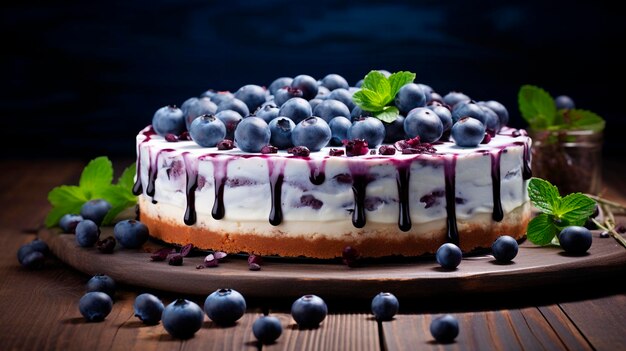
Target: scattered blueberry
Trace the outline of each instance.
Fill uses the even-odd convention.
[[[351,121],[347,118],[342,116],[338,116],[330,120],[330,122],[328,123],[331,130],[331,137],[330,144],[336,146],[343,145],[342,141],[348,138],[348,130],[352,125]]]
[[[241,121],[243,117],[237,112],[232,110],[225,110],[215,114],[218,119],[222,121],[226,129],[226,134],[224,138],[230,140],[234,140],[234,133],[238,125]]]
[[[259,341],[264,344],[270,344],[274,342],[282,333],[282,326],[279,319],[275,317],[271,316],[261,316],[255,320],[252,327],[255,338]]]
[[[102,292],[95,291],[93,292],[88,292],[82,296],[79,302],[79,310],[85,319],[91,322],[96,322],[103,321],[108,316],[112,309],[113,302],[110,296]]]
[[[456,245],[451,243],[445,243],[439,247],[436,253],[436,260],[443,268],[448,269],[454,269],[461,263],[462,257],[462,252],[460,248]]]
[[[356,105],[352,99],[352,95],[353,95],[349,90],[341,88],[331,91],[329,95],[328,94],[328,99],[337,100],[345,104],[349,109],[351,112],[356,106]]]
[[[437,342],[442,343],[450,343],[458,336],[459,332],[459,326],[458,321],[453,315],[447,314],[433,319],[430,325],[430,332]]]
[[[209,295],[206,299],[204,305],[204,310],[208,317],[214,322],[219,325],[232,325],[243,316],[246,310],[246,302],[243,296],[238,291],[231,289],[218,289]]]
[[[270,140],[270,144],[280,149],[286,149],[293,146],[292,138],[292,132],[296,125],[292,120],[286,117],[278,117],[269,122],[269,126],[271,134]]]
[[[66,215],[62,216],[59,222],[59,226],[62,230],[64,233],[68,233],[72,234],[75,233],[75,229],[78,223],[82,220],[83,220],[83,217],[77,214],[64,214]]]
[[[279,116],[283,116],[288,117],[297,124],[301,121],[308,117],[312,116],[312,110],[310,105],[308,101],[302,98],[296,97],[288,100],[283,104],[281,106],[279,112]]]
[[[289,77],[281,77],[276,79],[269,85],[268,90],[271,95],[275,95],[275,94],[277,90],[287,86],[291,86],[291,84],[293,80],[293,78]]]
[[[395,295],[391,293],[387,292],[381,292],[372,299],[371,308],[372,312],[377,320],[382,321],[387,321],[392,320],[397,313],[399,308],[399,302]]]
[[[311,151],[318,151],[327,145],[331,138],[331,130],[326,121],[318,117],[308,117],[297,124],[292,133],[292,141],[295,146],[305,146]]]
[[[321,81],[321,86],[323,86],[327,88],[331,91],[335,90],[340,88],[347,89],[349,88],[349,84],[346,80],[346,79],[341,76],[337,74],[327,74]]]
[[[385,136],[385,128],[382,121],[374,117],[366,117],[354,121],[348,131],[348,139],[362,139],[366,141],[369,147],[374,148],[378,147],[383,143]]]
[[[98,226],[93,220],[85,219],[76,225],[75,237],[77,244],[82,247],[92,247],[99,240],[100,230]]]
[[[418,107],[422,107],[426,106],[427,100],[425,93],[422,88],[418,85],[414,83],[410,83],[401,87],[397,94],[395,98],[395,105],[399,110],[404,115],[408,114],[411,110]]]
[[[586,228],[581,226],[567,226],[559,233],[558,238],[560,244],[564,251],[570,254],[577,255],[581,255],[587,252],[587,250],[591,247],[592,241],[592,235],[590,231]]]
[[[403,140],[406,139],[406,134],[404,129],[404,125],[405,117],[399,114],[393,122],[389,123],[384,122],[383,124],[385,129],[385,137],[383,142],[390,144],[392,144],[399,140]]]
[[[33,269],[34,270],[43,268],[44,263],[45,259],[45,255],[42,253],[38,251],[31,251],[23,256],[21,261],[20,263],[25,267],[29,269]]]
[[[451,112],[448,108],[442,105],[436,105],[433,104],[426,107],[430,109],[440,118],[443,126],[443,130],[445,131],[449,130],[452,126],[453,124]]]
[[[96,247],[99,252],[109,254],[113,253],[117,242],[113,236],[109,236],[104,239],[96,241]]]
[[[198,98],[193,97],[184,102],[181,106],[181,109],[183,113],[186,127],[187,130],[189,130],[192,123],[197,117],[207,114],[212,115],[216,114],[217,110],[217,105],[213,102],[208,97],[204,97]]]
[[[230,150],[234,148],[234,142],[233,140],[225,139],[221,141],[216,145],[218,150]]]
[[[454,107],[457,103],[462,102],[466,102],[472,100],[468,96],[463,93],[454,91],[452,91],[447,94],[443,96],[443,102],[449,106],[450,106]]]
[[[323,101],[315,107],[313,111],[313,115],[321,118],[328,122],[333,118],[339,116],[343,116],[345,117],[350,116],[350,111],[348,107],[342,102],[337,100],[328,99]]]
[[[139,318],[142,322],[148,325],[154,325],[158,324],[161,319],[162,314],[164,309],[164,304],[159,298],[154,295],[147,293],[142,293],[135,298],[134,305],[134,312],[135,316]]]
[[[97,274],[90,278],[86,285],[86,292],[92,292],[97,291],[105,293],[113,299],[115,295],[116,287],[115,281],[109,276],[104,274]]]
[[[554,101],[557,109],[575,109],[575,104],[572,98],[568,96],[564,95],[560,95],[555,98]]]
[[[302,93],[304,99],[309,100],[314,99],[318,92],[318,85],[316,80],[312,77],[308,75],[299,75],[294,78],[292,82],[291,87],[299,89]]]
[[[262,148],[270,142],[271,133],[268,124],[262,119],[258,117],[247,117],[240,122],[235,131],[235,142],[240,149],[245,152],[260,152]]]
[[[213,115],[201,115],[191,123],[189,131],[192,140],[202,147],[213,147],[220,141],[226,138],[226,127],[222,120]],[[222,111],[219,113],[223,113],[227,111]]]
[[[293,318],[299,326],[301,328],[315,328],[324,320],[328,312],[327,306],[323,299],[315,295],[304,295],[292,303],[291,314]]]
[[[291,148],[290,148],[286,151],[289,151],[287,152],[295,156],[303,157],[307,157],[310,155],[310,151],[308,147],[304,146],[295,146]]]
[[[421,142],[430,143],[437,141],[443,135],[443,125],[441,120],[435,112],[430,109],[423,107],[413,109],[404,120],[404,131],[409,138],[414,138],[419,135]]]
[[[49,247],[46,242],[38,238],[34,238],[30,243],[28,243],[34,251],[36,251],[40,252],[46,256],[49,252]]]
[[[492,245],[492,253],[497,262],[509,262],[513,260],[516,256],[518,252],[519,247],[517,241],[512,237],[508,235],[502,235],[495,240]]]
[[[242,101],[236,98],[232,98],[223,102],[218,105],[217,112],[218,113],[225,110],[231,110],[235,111],[244,117],[248,116],[250,113],[248,106]]]
[[[270,123],[271,121],[277,117],[279,117],[279,113],[280,109],[274,105],[265,105],[257,110],[255,113],[255,116],[263,119],[266,123]]]
[[[159,108],[155,113],[152,120],[152,125],[156,133],[161,136],[164,136],[169,133],[177,135],[186,129],[185,120],[181,109],[173,105],[170,105]]]
[[[111,208],[111,204],[106,200],[102,199],[93,199],[86,202],[82,205],[80,210],[80,214],[84,219],[88,219],[92,221],[99,226],[102,222]]]
[[[202,309],[194,302],[184,299],[177,299],[164,308],[161,318],[164,329],[172,336],[181,339],[186,339],[190,338],[203,326],[204,316]]]
[[[28,243],[21,245],[17,252],[18,262],[23,266],[30,269],[39,269],[43,267],[45,256],[49,251],[48,245],[43,241],[39,239],[35,239]]]
[[[457,145],[463,147],[475,147],[479,145],[485,136],[486,128],[479,120],[468,117],[462,118],[452,126],[451,135]]]
[[[139,221],[132,219],[124,220],[117,223],[114,227],[114,234],[116,239],[123,247],[132,249],[141,247],[149,238],[149,231],[146,225]]]
[[[266,101],[266,92],[264,88],[260,86],[251,84],[240,87],[234,94],[234,97],[244,102],[247,106],[250,111],[254,111]]]

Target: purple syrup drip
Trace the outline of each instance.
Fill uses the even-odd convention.
[[[497,222],[501,222],[504,216],[501,201],[501,181],[500,168],[501,150],[499,150],[495,153],[491,153],[491,174],[492,182],[493,206],[492,219]]]
[[[213,160],[214,178],[215,182],[214,186],[215,190],[215,196],[214,203],[212,209],[212,217],[217,220],[219,220],[223,218],[225,214],[224,195],[224,190],[227,179],[226,173],[227,161]]]
[[[155,182],[157,177],[158,165],[159,156],[164,152],[170,152],[175,151],[172,149],[161,149],[156,154],[154,162],[150,162],[149,169],[149,180],[146,192],[147,195],[153,197],[152,202],[155,203],[157,202],[154,200],[155,190]]]
[[[353,179],[352,187],[354,195],[354,209],[352,213],[352,221],[353,225],[357,228],[361,228],[365,226],[366,222],[365,211],[365,202],[366,188],[369,182],[365,174],[352,174],[352,181]]]
[[[188,153],[183,153],[183,158],[185,166],[186,174],[186,210],[184,216],[184,223],[189,226],[195,224],[197,220],[197,216],[195,206],[195,192],[198,186],[197,179],[197,171],[194,172],[193,168],[193,164],[187,160]]]
[[[310,175],[309,179],[312,184],[316,185],[320,185],[324,183],[325,179],[325,167],[326,161],[324,158],[317,166],[312,162],[308,162],[308,163],[310,170]]]
[[[412,225],[410,216],[409,199],[409,189],[410,169],[409,165],[403,165],[405,164],[397,166],[397,183],[399,198],[399,210],[398,225],[400,230],[405,232],[410,230]]]
[[[459,238],[456,220],[455,184],[455,172],[457,155],[451,155],[451,158],[444,158],[445,189],[447,220],[447,235],[449,242],[459,245]]]
[[[271,210],[269,216],[269,221],[273,226],[277,226],[281,223],[283,218],[282,211],[281,198],[283,179],[284,176],[281,172],[276,178],[275,182],[270,182],[271,190]]]
[[[532,176],[532,171],[530,165],[530,152],[528,143],[524,143],[523,163],[524,163],[523,167],[523,171],[522,175],[524,180],[529,180]]]
[[[137,147],[137,151],[136,174],[136,179],[132,191],[135,196],[139,195],[143,192],[143,188],[141,180],[141,157],[140,150],[141,144],[148,142],[155,133],[153,129],[151,128],[143,132],[145,139],[139,143]]]

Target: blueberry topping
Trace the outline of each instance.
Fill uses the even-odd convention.
[[[592,235],[590,231],[586,228],[581,226],[567,226],[559,233],[558,238],[559,242],[561,246],[565,252],[574,255],[582,255],[586,253],[591,246],[592,242]]]
[[[443,96],[443,102],[449,106],[455,107],[454,106],[458,103],[463,102],[467,102],[471,100],[468,96],[460,92],[452,91],[447,94]]]
[[[479,105],[471,101],[468,102],[462,102],[454,106],[452,110],[452,117],[453,123],[455,123],[464,117],[471,117],[476,119],[480,121],[481,123],[486,124],[488,118],[486,114],[484,109]]]
[[[218,150],[230,150],[234,148],[234,144],[233,140],[225,139],[221,141],[216,145]]]
[[[291,311],[292,316],[300,328],[316,328],[325,318],[328,312],[327,306],[323,299],[315,295],[304,295],[298,299],[292,304]]]
[[[387,321],[392,320],[397,313],[399,308],[399,302],[395,295],[391,293],[387,292],[381,292],[372,299],[371,306],[371,310],[376,319],[380,321]]]
[[[330,145],[337,146],[343,145],[343,140],[348,139],[348,130],[352,125],[351,121],[347,118],[342,116],[338,116],[331,119],[329,123],[328,123],[331,130],[331,136]]]
[[[108,316],[112,309],[113,303],[111,297],[105,293],[96,291],[92,292],[89,292],[82,296],[79,302],[79,311],[87,321],[94,322],[102,321]]]
[[[126,248],[139,248],[149,239],[149,231],[146,225],[137,220],[131,219],[129,220],[123,220],[117,223],[114,227],[114,234],[116,239],[120,244],[122,246]]]
[[[354,95],[348,90],[343,88],[339,88],[330,92],[329,96],[328,94],[328,99],[337,100],[343,103],[348,107],[351,112],[355,109],[356,105],[352,99],[352,95]]]
[[[368,143],[363,139],[354,139],[352,140],[344,140],[345,147],[347,156],[358,156],[367,154],[369,152]]]
[[[197,117],[201,116],[206,114],[213,115],[217,112],[217,105],[213,102],[208,97],[204,97],[198,98],[192,97],[186,101],[181,105],[181,109],[183,113],[186,127],[187,130],[189,130],[192,123]]]
[[[442,343],[450,343],[458,336],[459,332],[459,326],[458,321],[453,315],[447,314],[433,319],[430,325],[430,332],[437,342]]]
[[[385,137],[383,141],[388,144],[392,144],[399,140],[403,140],[406,139],[406,134],[404,129],[404,125],[405,117],[399,114],[396,119],[390,123],[383,122],[385,130]]]
[[[90,292],[97,291],[105,293],[113,299],[115,295],[116,287],[115,281],[109,276],[104,274],[97,274],[90,278],[86,285],[86,292]]]
[[[234,140],[234,133],[236,128],[243,118],[238,112],[231,110],[225,110],[221,111],[215,115],[224,125],[226,129],[226,133],[224,138],[230,140]]]
[[[306,75],[299,75],[294,78],[292,82],[291,87],[299,89],[302,93],[304,99],[309,100],[314,99],[318,92],[318,86],[317,82],[313,77]]]
[[[311,151],[318,151],[327,145],[331,138],[331,130],[326,121],[318,117],[309,117],[296,124],[291,136],[293,145],[298,146],[305,146]]]
[[[461,263],[462,257],[462,252],[460,248],[456,245],[451,243],[445,243],[439,247],[436,253],[436,259],[439,264],[444,268],[450,270],[454,269]]]
[[[246,310],[246,302],[243,296],[238,291],[231,289],[218,289],[209,295],[206,299],[204,305],[204,310],[209,318],[218,325],[232,325],[243,316]]]
[[[223,102],[219,104],[216,112],[218,113],[225,110],[232,110],[238,113],[242,116],[245,117],[249,115],[250,111],[247,105],[242,101],[236,98],[232,98]]]
[[[360,119],[353,122],[351,127],[348,130],[348,139],[362,139],[366,141],[369,147],[375,148],[381,145],[385,137],[385,128],[382,121],[377,118],[371,117],[368,117]]]
[[[254,111],[266,101],[266,92],[264,88],[260,86],[251,84],[240,87],[234,94],[234,97],[244,102],[247,106],[250,111]]]
[[[371,112],[362,110],[362,108],[361,107],[357,105],[352,109],[351,114],[350,116],[352,121],[356,121],[357,120],[361,118],[359,117],[373,117],[373,115]]]
[[[420,107],[412,110],[406,117],[404,121],[404,131],[409,138],[413,138],[419,136],[421,142],[430,143],[437,141],[443,135],[443,125],[441,119],[430,109],[424,107]]]
[[[274,105],[265,105],[257,110],[255,113],[255,116],[263,119],[266,123],[270,123],[271,121],[277,117],[279,117],[279,113],[280,109]]]
[[[183,111],[174,105],[170,105],[159,108],[155,113],[152,120],[152,125],[156,133],[161,136],[164,136],[169,133],[177,135],[186,129],[185,121]]]
[[[202,309],[195,303],[191,301],[183,299],[177,299],[164,308],[161,318],[164,329],[171,335],[176,338],[185,339],[191,338],[202,326],[204,319],[204,315]]]
[[[335,117],[339,116],[343,116],[345,117],[350,116],[350,111],[346,105],[342,102],[337,100],[328,99],[323,101],[315,107],[313,111],[313,115],[321,118],[328,122]]]
[[[288,153],[289,153],[295,156],[304,157],[308,157],[310,154],[310,150],[305,146],[296,146],[288,149]]]
[[[418,85],[414,83],[410,83],[403,86],[398,92],[395,98],[395,104],[401,113],[405,115],[409,113],[413,109],[418,107],[422,107],[426,106],[427,101],[426,96],[422,88]]]
[[[134,301],[134,312],[135,316],[139,318],[144,324],[150,325],[154,325],[158,324],[161,319],[162,314],[164,309],[164,304],[159,298],[154,295],[148,293],[144,293],[137,296]]]
[[[274,101],[277,106],[281,106],[287,101],[293,98],[302,98],[303,94],[301,90],[297,88],[294,88],[290,86],[286,86],[277,90],[274,95]]]
[[[288,100],[283,104],[281,106],[278,115],[290,118],[296,124],[308,117],[312,116],[312,110],[309,102],[302,98],[295,97]]]
[[[226,137],[226,127],[222,121],[222,120],[213,115],[202,115],[194,120],[191,124],[189,131],[192,140],[202,147],[214,147],[220,141]],[[219,112],[224,113],[225,111]]]
[[[504,263],[512,261],[518,253],[518,244],[516,240],[512,237],[507,235],[502,235],[495,240],[492,245],[492,253],[496,261]]]
[[[262,119],[258,117],[247,117],[240,122],[235,131],[235,142],[240,149],[245,152],[260,152],[262,148],[270,142],[271,133],[268,124]]]
[[[379,154],[384,155],[393,155],[396,153],[396,149],[393,146],[389,145],[381,145],[378,150]]]
[[[320,85],[327,88],[331,91],[335,90],[340,88],[347,89],[349,88],[349,84],[346,80],[346,79],[341,76],[337,74],[328,74],[320,81]]]
[[[82,247],[91,247],[99,240],[100,230],[97,224],[91,220],[86,219],[78,223],[75,233],[75,238],[78,245]]]
[[[475,147],[479,145],[484,138],[486,130],[485,126],[479,120],[468,117],[462,118],[452,126],[451,133],[452,138],[458,146],[465,147]]]
[[[495,112],[498,117],[499,121],[499,125],[502,127],[508,125],[509,119],[509,115],[508,111],[504,105],[497,101],[491,100],[487,101],[481,102],[479,104],[488,108]]]
[[[271,95],[275,95],[276,91],[282,88],[287,86],[291,86],[291,84],[293,80],[293,78],[289,77],[281,77],[276,79],[269,85],[268,90]]]
[[[261,316],[256,319],[252,326],[253,334],[257,340],[264,344],[270,344],[274,343],[277,338],[282,334],[282,326],[279,319],[275,317],[271,316]]]
[[[278,148],[272,145],[265,145],[267,146],[263,146],[261,150],[259,151],[263,154],[275,154],[278,152]]]
[[[446,107],[442,105],[439,105],[433,104],[426,107],[430,109],[438,116],[442,123],[444,132],[445,131],[450,130],[453,124],[451,111]]]
[[[94,199],[86,202],[81,206],[80,214],[84,219],[88,219],[92,221],[99,226],[102,222],[105,217],[108,213],[112,206],[109,202],[103,199]]]
[[[290,118],[284,117],[277,117],[269,122],[269,126],[271,134],[270,143],[280,149],[286,149],[293,146],[292,137],[292,132],[296,125]]]
[[[234,94],[231,93],[227,91],[220,91],[215,93],[210,96],[211,101],[213,102],[219,107],[220,104],[224,102],[234,98]]]

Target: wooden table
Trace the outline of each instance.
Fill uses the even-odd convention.
[[[31,271],[21,268],[16,258],[18,246],[35,238],[49,209],[46,194],[53,187],[62,184],[76,184],[85,160],[2,160],[0,166],[3,171],[0,176],[0,244],[4,253],[0,258],[0,350],[237,350],[241,349],[294,350],[423,350],[434,349],[457,350],[626,350],[626,290],[623,283],[626,267],[618,267],[618,272],[559,287],[550,291],[535,289],[488,295],[454,296],[401,300],[401,311],[392,322],[378,323],[372,319],[369,308],[370,300],[327,300],[330,313],[319,329],[299,330],[288,313],[292,300],[277,299],[248,300],[248,312],[234,327],[222,328],[215,325],[206,317],[205,326],[191,339],[183,341],[171,338],[161,326],[144,326],[133,314],[133,300],[140,292],[156,293],[166,304],[179,297],[186,297],[202,304],[206,296],[182,296],[172,293],[142,289],[132,286],[119,287],[113,310],[103,323],[86,323],[78,311],[78,302],[90,277],[54,258],[48,259],[43,270]],[[275,344],[259,346],[251,331],[252,322],[263,312],[268,312],[280,318],[284,327],[283,333]],[[460,334],[453,344],[435,344],[429,332],[430,320],[443,313],[453,313],[460,321]],[[626,166],[618,160],[607,160],[605,170],[607,198],[626,203]],[[126,165],[129,161],[114,161],[114,165]]]

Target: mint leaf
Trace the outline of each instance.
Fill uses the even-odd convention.
[[[554,224],[553,217],[545,213],[541,213],[530,221],[528,225],[527,232],[527,236],[529,240],[534,244],[539,245],[545,245],[549,244],[552,240],[558,233],[558,229]]]
[[[538,87],[530,85],[523,85],[518,94],[518,104],[522,116],[530,125],[534,129],[542,129],[552,125],[554,121],[556,113],[556,106],[551,95],[544,90]]]
[[[545,213],[552,214],[557,213],[561,199],[557,188],[547,181],[540,178],[532,177],[528,184],[528,194],[531,201],[535,207]]]
[[[403,71],[392,74],[387,78],[380,71],[371,71],[365,77],[361,89],[353,94],[353,102],[366,111],[372,112],[374,116],[387,123],[393,122],[398,117],[399,113],[396,107],[392,105],[396,95],[402,86],[413,81],[416,78],[414,73]]]
[[[363,89],[374,91],[381,95],[381,96],[385,96],[389,95],[390,91],[390,84],[388,80],[381,72],[377,71],[372,71],[367,74],[365,78],[361,87]]]
[[[375,91],[367,89],[361,89],[353,94],[353,101],[360,106],[363,110],[370,111],[378,111],[382,110],[385,105],[384,102],[384,97],[381,96]]]
[[[111,161],[105,155],[91,160],[82,172],[79,183],[79,187],[86,191],[87,196],[91,198],[91,193],[102,187],[108,186],[113,181],[113,167]]]
[[[406,71],[402,71],[391,74],[388,79],[391,87],[391,91],[390,95],[394,97],[398,92],[402,86],[413,82],[416,76],[415,73],[410,72]]]
[[[106,188],[101,190],[102,198],[104,198],[111,204],[111,208],[103,220],[102,224],[105,225],[111,224],[113,220],[117,217],[117,215],[127,208],[128,208],[136,204],[136,199],[130,199],[126,196],[124,188],[118,185],[110,185]]]
[[[603,118],[593,112],[585,110],[577,109],[570,110],[559,110],[558,113],[563,121],[567,128],[572,129],[588,129],[592,130],[597,131],[603,130],[605,126],[605,122]]]
[[[62,216],[66,214],[78,214],[82,205],[88,200],[82,189],[76,186],[64,186],[55,187],[48,195],[49,202],[53,205],[53,209],[48,214],[45,220],[45,224],[47,227],[51,227],[57,224]]]
[[[386,123],[391,123],[397,118],[399,114],[399,110],[394,106],[386,106],[382,111],[375,114],[375,117]]]
[[[124,170],[117,183],[116,186],[120,188],[120,191],[130,200],[134,200],[136,203],[136,196],[132,193],[132,189],[134,185],[134,179],[136,172],[136,165],[137,164],[133,163]]]
[[[592,215],[595,209],[596,202],[590,198],[580,193],[572,193],[562,198],[559,207],[559,217],[566,221],[570,225],[584,225],[588,217]]]

